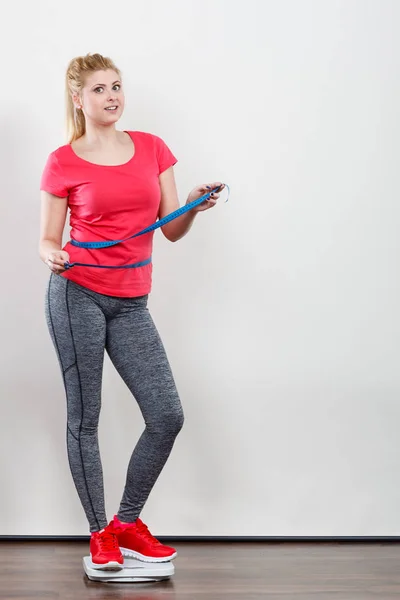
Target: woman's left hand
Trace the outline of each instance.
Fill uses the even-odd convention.
[[[205,200],[199,205],[191,209],[195,212],[199,212],[207,210],[214,207],[220,195],[220,192],[224,189],[225,185],[220,182],[213,182],[215,183],[205,184],[195,187],[190,193],[187,200],[186,205],[204,195],[208,192],[216,188],[220,188],[212,194]]]

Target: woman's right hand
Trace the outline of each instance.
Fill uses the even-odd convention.
[[[66,270],[64,264],[70,260],[69,254],[64,251],[60,250],[58,251],[53,251],[48,254],[45,262],[54,274],[60,274]]]

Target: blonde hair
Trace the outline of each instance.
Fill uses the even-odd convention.
[[[88,53],[86,55],[73,58],[68,65],[65,78],[66,124],[66,129],[67,143],[70,143],[80,137],[85,133],[86,129],[85,117],[82,110],[75,108],[72,98],[73,93],[80,94],[85,81],[84,80],[86,74],[101,70],[111,69],[115,71],[121,80],[121,72],[110,58],[105,57],[98,53],[92,54]]]

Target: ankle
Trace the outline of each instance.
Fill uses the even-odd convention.
[[[126,522],[127,521],[122,521],[118,516],[118,514],[116,517],[119,523],[123,525],[130,525],[136,522],[137,519],[136,519],[132,521]]]
[[[91,536],[99,535],[105,531],[105,528],[102,528],[102,529],[94,531],[95,532],[91,532]]]
[[[135,521],[127,522],[119,520],[120,523],[124,525],[130,525],[136,522],[136,519]]]

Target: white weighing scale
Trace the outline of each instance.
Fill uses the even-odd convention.
[[[83,566],[86,574],[89,580],[107,583],[136,582],[140,582],[161,581],[170,578],[175,572],[174,566],[171,561],[154,563],[150,562],[145,562],[132,558],[128,558],[124,557],[124,564],[119,568],[112,570],[93,568],[90,555],[83,558]]]

